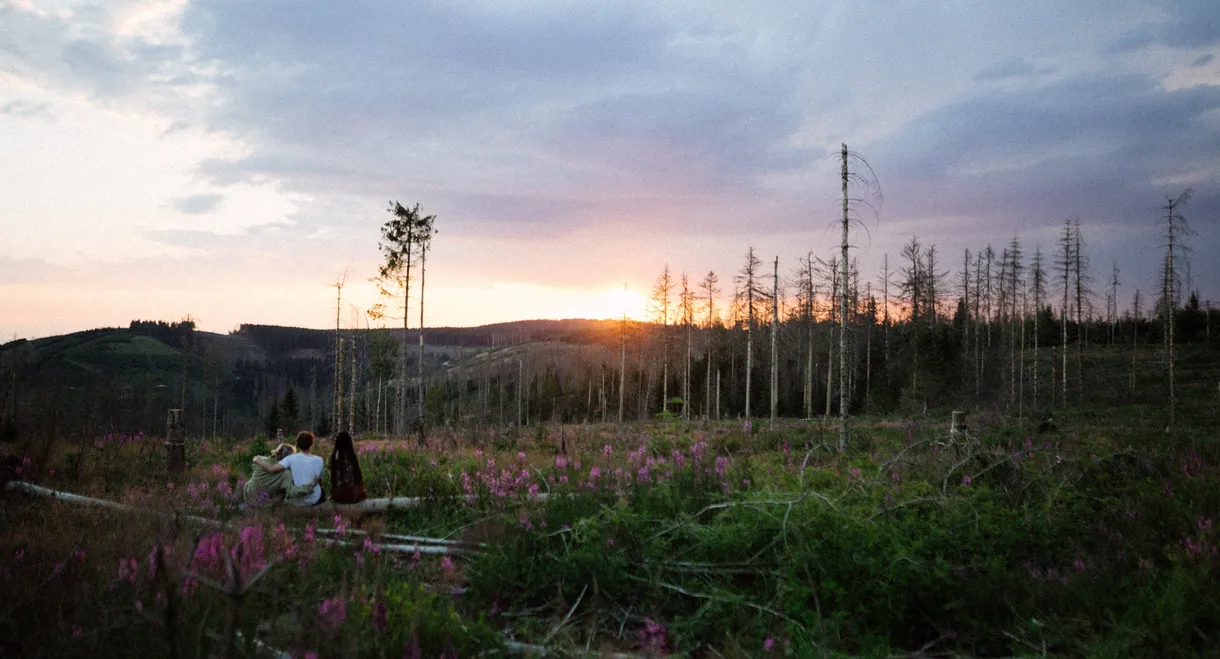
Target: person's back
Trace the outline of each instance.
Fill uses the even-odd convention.
[[[291,471],[287,470],[272,473],[255,466],[253,472],[244,489],[245,500],[248,506],[261,506],[283,502],[287,498],[311,494],[313,489],[311,482],[300,487],[295,485]],[[279,461],[294,453],[292,445],[280,444],[270,458]]]
[[[324,468],[324,462],[321,457],[302,451],[288,456],[279,462],[291,472],[294,485],[301,486],[312,484],[322,475]],[[289,502],[298,506],[312,506],[321,500],[322,492],[320,484],[315,484],[309,493],[292,497]]]

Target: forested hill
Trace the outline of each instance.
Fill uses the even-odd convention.
[[[336,331],[245,323],[229,334],[200,331],[191,320],[176,322],[133,320],[127,328],[99,328],[31,340],[19,339],[0,345],[0,440],[22,428],[37,433],[91,435],[114,429],[123,432],[159,432],[168,407],[184,407],[192,410],[187,423],[199,430],[248,433],[261,428],[269,409],[290,390],[298,391],[309,416],[307,424],[316,423],[334,382]],[[617,342],[619,334],[618,322],[576,319],[517,321],[469,328],[453,327],[425,328],[428,370],[443,369],[457,349],[502,349],[529,343],[559,342],[581,344]],[[342,330],[345,345],[356,344],[362,383],[385,363],[384,352],[397,350],[402,329]],[[409,330],[411,363],[417,363],[417,329]],[[379,364],[373,364],[379,349],[383,354]]]
[[[493,347],[536,341],[561,341],[573,343],[594,343],[617,339],[619,322],[610,320],[565,319],[561,320],[526,320],[492,324],[475,327],[429,327],[424,330],[427,343],[436,346]],[[311,350],[334,351],[335,329],[315,329],[253,324],[243,324],[233,334],[244,337],[264,350],[269,357],[280,357]],[[402,328],[343,330],[346,335],[382,332],[396,338],[401,338]],[[418,329],[407,330],[411,336],[417,336]]]

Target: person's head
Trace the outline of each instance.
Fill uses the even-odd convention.
[[[299,451],[308,453],[313,445],[314,439],[313,433],[306,431],[302,431],[297,435],[296,442],[296,446]]]
[[[282,460],[289,455],[295,453],[295,448],[291,445],[286,443],[282,443],[277,446],[273,453],[273,457],[278,461]]]
[[[341,451],[346,452],[354,452],[354,447],[352,438],[348,432],[345,431],[341,431],[335,436],[334,449],[337,452]]]

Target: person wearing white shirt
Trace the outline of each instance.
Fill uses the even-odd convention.
[[[293,505],[305,507],[319,504],[323,499],[323,493],[320,484],[324,468],[324,462],[322,458],[311,453],[314,437],[311,432],[305,431],[298,434],[296,441],[298,452],[287,456],[278,462],[272,461],[262,456],[254,457],[254,464],[259,468],[269,473],[276,473],[290,469],[294,485],[299,486],[313,485],[312,491],[288,499]]]

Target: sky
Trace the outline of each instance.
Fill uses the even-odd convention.
[[[643,316],[649,289],[665,265],[696,282],[715,270],[727,295],[748,247],[789,277],[806,254],[830,258],[838,246],[840,143],[866,159],[881,192],[867,191],[851,241],[864,280],[879,288],[881,265],[914,236],[937,249],[950,273],[960,268],[962,250],[1005,246],[1016,236],[1029,256],[1037,246],[1050,257],[1065,220],[1080,219],[1099,312],[1115,265],[1123,305],[1137,288],[1152,299],[1163,249],[1156,222],[1166,199],[1191,187],[1189,287],[1220,304],[1220,228],[1220,4],[1212,0],[1030,2],[893,1],[657,2],[483,1],[0,0],[0,342],[129,323],[133,319],[194,319],[202,329],[226,333],[244,323],[334,327],[337,283],[343,280],[342,325],[368,325],[364,311],[377,303],[378,234],[392,200],[438,216],[427,264],[426,325],[462,326],[531,318]]]

